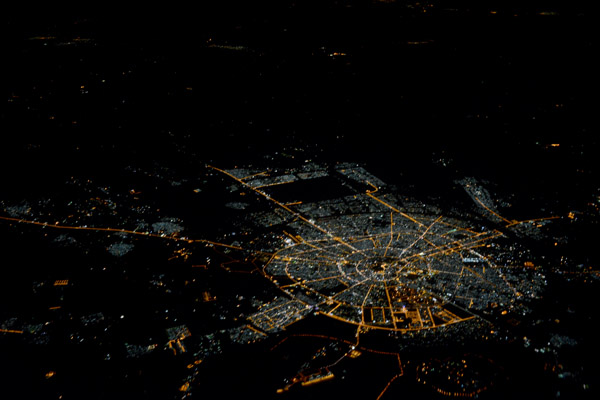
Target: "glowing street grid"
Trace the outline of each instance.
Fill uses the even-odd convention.
[[[358,326],[359,330],[379,329],[403,333],[441,327],[483,317],[483,312],[494,308],[496,312],[527,313],[527,302],[536,298],[544,285],[544,276],[534,268],[527,251],[508,239],[502,230],[531,231],[541,221],[511,221],[499,216],[488,193],[481,187],[475,191],[476,181],[468,178],[460,182],[469,196],[483,192],[482,198],[474,198],[475,205],[486,219],[471,221],[475,216],[464,212],[457,216],[442,215],[439,209],[410,201],[401,202],[400,197],[386,190],[385,184],[358,165],[343,164],[335,169],[337,179],[364,185],[364,191],[338,199],[307,203],[300,200],[286,203],[278,201],[267,189],[274,186],[293,185],[301,180],[318,179],[330,174],[319,166],[308,167],[308,171],[259,172],[246,169],[223,170],[215,167],[210,167],[236,181],[245,190],[249,190],[270,201],[275,207],[272,213],[251,215],[247,218],[279,234],[264,240],[263,254],[270,254],[268,261],[260,267],[261,272],[292,299],[280,298],[262,307],[260,311],[249,317],[249,321],[262,331],[271,332],[282,329],[311,312],[315,312]]]

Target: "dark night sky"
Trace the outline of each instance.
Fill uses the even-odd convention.
[[[505,2],[430,2],[409,8],[410,2],[387,3],[366,1],[288,2],[218,2],[193,8],[180,4],[158,7],[141,6],[124,8],[103,3],[78,9],[37,9],[6,13],[7,94],[20,96],[21,103],[2,113],[3,123],[17,147],[38,142],[57,146],[105,144],[157,156],[172,136],[210,158],[248,152],[248,148],[282,147],[296,141],[314,143],[336,155],[341,149],[352,158],[393,157],[418,159],[443,150],[470,164],[475,159],[492,169],[499,163],[516,172],[536,167],[527,161],[540,144],[563,141],[577,148],[582,145],[596,147],[593,90],[597,85],[596,42],[592,35],[594,24],[583,2]],[[56,35],[58,42],[78,37],[94,39],[95,47],[45,49],[29,37]],[[219,45],[244,47],[242,51],[207,49],[208,40]],[[90,95],[83,101],[78,87],[88,84]],[[505,163],[506,154],[513,154],[512,163]],[[348,54],[343,57],[329,57],[335,52]],[[560,15],[537,15],[548,10]],[[566,163],[573,155],[563,154]]]

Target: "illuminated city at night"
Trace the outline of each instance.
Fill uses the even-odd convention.
[[[258,399],[500,399],[597,399],[600,349],[595,328],[600,317],[594,300],[600,286],[600,260],[594,250],[600,233],[599,142],[593,102],[598,67],[592,11],[583,1],[450,1],[353,0],[285,1],[252,3],[232,1],[136,10],[109,7],[16,9],[4,15],[4,105],[0,111],[2,138],[0,213],[3,284],[0,293],[0,397],[32,399],[125,399],[174,400],[235,398]]]

